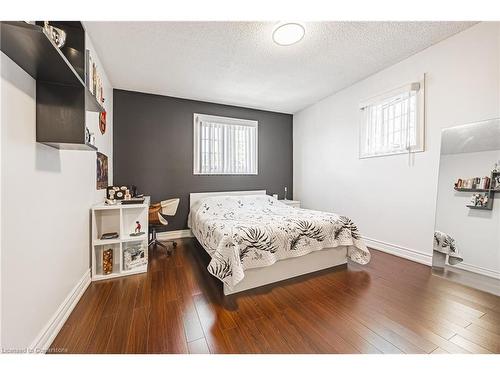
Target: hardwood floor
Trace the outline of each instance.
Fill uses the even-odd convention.
[[[347,268],[323,271],[227,297],[223,297],[221,284],[207,273],[208,256],[194,239],[181,240],[170,258],[161,250],[151,251],[149,271],[145,274],[92,283],[72,313],[52,345],[53,348],[65,348],[67,353],[437,353],[500,353],[500,298],[432,275],[429,267],[373,250],[372,262],[367,267],[349,263]]]

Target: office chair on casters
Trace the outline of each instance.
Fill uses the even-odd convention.
[[[168,224],[167,216],[175,216],[179,204],[180,198],[175,198],[173,199],[165,200],[154,204],[150,206],[149,211],[149,231],[151,235],[148,247],[154,246],[158,246],[162,247],[166,249],[166,250],[168,256],[171,252],[165,244],[157,240],[157,230],[161,228],[165,228]],[[163,242],[171,242],[174,249],[177,245],[177,242],[170,240]]]

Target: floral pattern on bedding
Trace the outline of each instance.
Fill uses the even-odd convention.
[[[347,256],[356,263],[365,264],[370,261],[370,254],[363,241],[355,224],[347,217],[329,213],[290,207],[267,195],[254,195],[250,196],[229,196],[204,198],[196,203],[190,210],[189,221],[193,233],[212,258],[208,267],[208,271],[231,288],[244,278],[245,269],[269,266],[282,259],[301,256],[317,250],[347,245]]]

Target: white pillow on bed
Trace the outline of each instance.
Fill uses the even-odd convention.
[[[199,199],[191,206],[188,218],[188,227],[191,228],[192,222],[192,217],[204,203],[209,207],[219,206],[219,208],[223,208],[229,210],[251,209],[253,207],[258,208],[267,207],[270,205],[274,205],[279,206],[284,205],[273,197],[265,194],[257,194],[253,195],[227,195],[213,196]]]

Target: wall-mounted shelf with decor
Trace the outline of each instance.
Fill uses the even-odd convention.
[[[490,192],[490,189],[480,189],[458,188],[454,188],[456,191],[461,192]]]
[[[469,209],[486,210],[493,210],[493,204],[495,196],[495,193],[500,193],[500,185],[495,183],[497,176],[500,176],[500,172],[492,171],[490,179],[490,186],[488,189],[476,188],[462,188],[454,187],[454,191],[461,192],[484,193],[488,198],[488,203],[484,206],[466,205]]]
[[[486,210],[492,210],[492,206],[479,206],[467,205],[465,206],[471,209]]]
[[[66,40],[62,47],[58,48],[54,42],[47,34],[43,26],[43,22],[29,23],[22,21],[1,21],[1,50],[18,65],[37,81],[36,94],[36,141],[60,149],[83,150],[97,151],[97,148],[86,141],[85,128],[85,111],[101,112],[105,111],[104,107],[98,102],[85,85],[85,31],[80,21],[49,21],[49,24],[63,30],[66,34]]]

